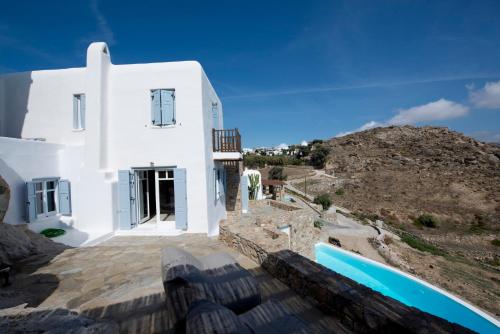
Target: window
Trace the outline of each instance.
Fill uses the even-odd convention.
[[[220,128],[219,116],[218,103],[216,102],[212,102],[212,107],[211,111],[212,115],[212,124],[213,128],[218,129]]]
[[[86,106],[85,99],[85,94],[77,94],[73,96],[73,129],[76,130],[81,130],[85,129],[85,104]]]
[[[152,125],[157,126],[164,126],[175,125],[176,121],[175,110],[175,90],[167,89],[156,89],[151,91],[151,121]]]
[[[64,215],[71,215],[71,191],[70,182],[67,180],[63,180],[53,177],[45,178],[35,179],[26,183],[26,219],[29,223],[37,220],[37,219],[54,215],[57,213]]]
[[[174,179],[173,174],[173,170],[159,170],[158,173],[158,179],[161,180],[172,180]]]
[[[57,210],[56,203],[56,195],[57,179],[47,179],[49,180],[35,181],[34,183],[35,187],[36,201],[36,213],[37,217],[46,217],[55,214]]]

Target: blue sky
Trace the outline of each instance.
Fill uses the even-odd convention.
[[[243,135],[244,146],[276,145],[282,143],[297,143],[304,139],[325,138],[373,126],[396,124],[436,125],[446,126],[484,140],[500,141],[500,7],[500,1],[268,1],[84,1],[35,1],[25,2],[0,0],[0,73],[42,69],[85,66],[85,48],[92,41],[104,41],[109,43],[113,64],[187,60],[198,60],[203,66],[223,102],[226,128],[238,127]]]

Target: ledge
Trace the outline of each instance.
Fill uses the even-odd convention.
[[[243,158],[242,153],[238,152],[213,152],[213,159],[216,160],[242,160]]]

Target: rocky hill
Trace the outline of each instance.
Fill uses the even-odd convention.
[[[335,185],[344,189],[343,195],[334,197],[337,202],[355,211],[378,215],[395,223],[404,223],[411,222],[419,215],[425,213],[433,214],[445,225],[462,226],[466,228],[478,225],[482,228],[496,228],[500,220],[500,148],[494,145],[482,143],[446,128],[404,126],[379,128],[356,133],[338,138],[334,138],[327,142],[331,153],[327,169],[340,178],[340,184]]]

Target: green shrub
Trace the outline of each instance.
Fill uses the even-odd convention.
[[[296,165],[300,165],[304,163],[298,158],[291,156],[282,156],[284,155],[276,156],[262,156],[258,154],[245,154],[243,158],[245,166],[251,168],[262,168],[268,165],[273,166]]]
[[[52,238],[60,236],[65,234],[65,230],[61,229],[50,228],[46,229],[45,229],[39,233],[41,234],[48,238]]]
[[[355,211],[357,212],[352,212],[352,215],[358,219],[362,221],[367,220],[374,222],[381,218],[376,214],[367,213],[361,212],[359,212]]]
[[[478,215],[476,214],[470,228],[469,229],[470,232],[474,234],[482,234],[488,232],[488,226],[486,225],[484,217],[482,215]]]
[[[415,220],[415,224],[420,226],[424,226],[430,228],[434,228],[438,227],[439,223],[438,219],[433,216],[429,214],[422,214]]]
[[[313,146],[318,144],[322,144],[324,141],[321,139],[313,139],[310,144],[311,145]]]
[[[341,196],[345,194],[345,190],[342,188],[340,188],[336,190],[335,193],[337,196]]]
[[[491,244],[495,246],[500,247],[500,239],[493,239],[492,241],[491,239]]]
[[[500,257],[495,255],[493,258],[489,259],[486,260],[486,263],[492,266],[499,267],[500,265]]]
[[[401,236],[401,241],[405,242],[406,243],[411,247],[421,251],[427,252],[432,254],[441,256],[446,255],[446,252],[435,246],[426,242],[423,240],[406,233]]]
[[[320,145],[315,145],[313,151],[311,151],[310,156],[310,164],[316,168],[317,169],[325,168],[324,167],[326,163],[329,152],[329,150],[327,147]]]
[[[269,171],[269,179],[280,180],[286,180],[288,175],[284,174],[284,168],[280,166],[273,166]]]
[[[325,211],[329,209],[332,203],[331,202],[330,196],[327,194],[320,194],[315,197],[313,202],[322,206],[323,210],[325,210]]]
[[[258,191],[259,191],[260,183],[260,176],[257,174],[250,174],[248,175],[249,183],[248,187],[249,193],[249,199],[252,200],[256,199]]]
[[[317,228],[321,229],[324,226],[324,222],[323,222],[319,220],[315,220],[314,223],[314,227]]]

